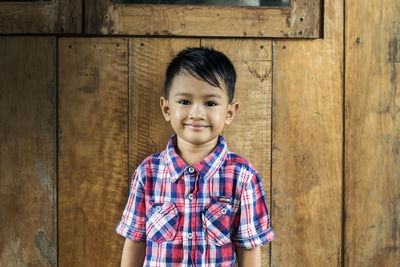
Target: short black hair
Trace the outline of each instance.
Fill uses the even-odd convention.
[[[169,64],[166,73],[165,83],[164,85],[165,97],[168,98],[173,79],[183,71],[187,72],[193,76],[206,82],[213,86],[218,87],[222,89],[220,82],[224,82],[228,93],[229,103],[232,103],[235,91],[236,73],[234,66],[227,56],[220,52],[211,48],[197,47],[187,48],[178,53]]]

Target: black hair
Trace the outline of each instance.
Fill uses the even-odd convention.
[[[232,103],[235,91],[236,73],[234,66],[227,56],[220,52],[211,48],[197,47],[193,48],[188,48],[178,53],[169,64],[166,72],[165,85],[164,83],[165,97],[169,97],[170,88],[175,77],[184,71],[188,72],[189,74],[206,82],[213,86],[218,87],[222,89],[220,82],[224,82],[228,93],[229,103]]]

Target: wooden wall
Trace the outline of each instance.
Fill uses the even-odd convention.
[[[346,266],[400,266],[400,81],[400,1],[374,1],[366,5],[364,1],[346,1],[346,37],[345,47],[346,51],[345,102],[345,159],[344,186],[345,190],[344,253],[344,262]]]
[[[57,138],[56,132],[57,128],[56,73],[56,37],[0,37],[0,197],[0,266],[56,266],[57,260]]]
[[[127,193],[128,155],[128,40],[124,38],[60,38],[58,44],[59,59],[58,64],[59,98],[58,113],[59,125],[58,129],[59,145],[58,155],[59,169],[58,183],[59,203],[59,266],[116,266],[120,259],[120,245],[114,233],[115,223],[120,219]]]
[[[272,266],[297,266],[300,261],[303,266],[341,266],[342,236],[342,155],[343,133],[342,125],[343,115],[343,1],[325,1],[324,26],[324,39],[299,41],[277,40],[274,47],[274,65],[272,155],[272,227],[276,232],[277,239],[272,244]]]
[[[166,63],[181,49],[190,46],[211,46],[223,51],[233,60],[239,74],[236,99],[242,102],[237,118],[224,132],[230,149],[248,158],[261,173],[276,239],[262,250],[262,266],[400,266],[400,92],[400,18],[400,3],[396,0],[348,1],[324,1],[323,39],[305,40],[254,38],[195,38],[112,36],[97,37],[77,36],[0,36],[0,211],[0,266],[118,266],[124,239],[114,232],[127,198],[131,176],[138,163],[149,154],[164,149],[172,130],[164,121],[158,106]]]

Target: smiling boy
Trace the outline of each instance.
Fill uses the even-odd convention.
[[[228,150],[225,139],[220,135],[226,125],[231,123],[239,106],[238,102],[233,102],[236,78],[236,73],[232,63],[223,53],[207,48],[189,48],[182,51],[171,61],[166,72],[165,95],[160,100],[161,109],[166,121],[170,122],[175,132],[164,151],[149,156],[139,166],[133,175],[129,197],[121,220],[115,230],[126,238],[122,255],[121,266],[233,266],[236,260],[240,266],[260,267],[260,246],[274,240],[274,234],[271,228],[264,192],[259,174],[249,162]]]

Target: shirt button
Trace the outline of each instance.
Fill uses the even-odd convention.
[[[225,215],[227,213],[227,209],[226,208],[222,208],[224,209],[221,209],[221,214]]]
[[[190,174],[193,174],[195,171],[196,170],[192,167],[189,167],[188,170]]]
[[[189,194],[188,197],[189,200],[192,200],[193,196],[193,194]]]
[[[156,209],[157,214],[158,213],[162,210],[161,206],[157,206]]]
[[[187,236],[188,239],[192,239],[193,238],[193,234],[192,233],[188,233]]]

